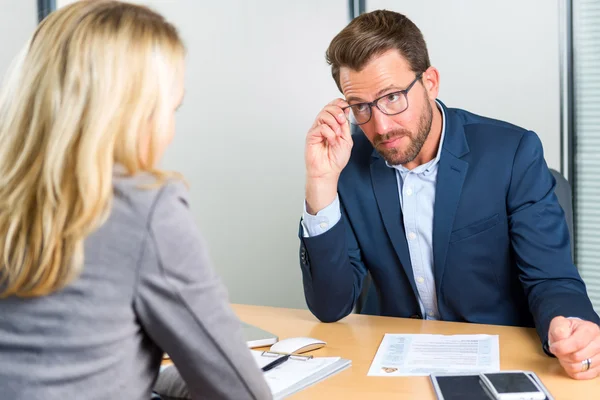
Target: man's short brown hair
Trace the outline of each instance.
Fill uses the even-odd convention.
[[[371,60],[389,50],[396,49],[407,61],[412,71],[418,74],[423,72],[429,68],[430,64],[426,43],[420,30],[409,18],[402,14],[386,10],[378,10],[363,14],[353,20],[339,33],[335,36],[326,52],[326,58],[332,69],[332,75],[338,87],[342,91],[339,79],[341,66],[348,67],[359,72]]]

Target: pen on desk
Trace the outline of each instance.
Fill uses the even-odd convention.
[[[291,354],[288,354],[277,359],[272,362],[271,362],[263,367],[262,366],[262,371],[265,372],[266,372],[276,367],[289,359],[290,355]]]

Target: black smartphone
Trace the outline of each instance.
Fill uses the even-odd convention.
[[[491,400],[493,399],[483,384],[479,375],[475,374],[476,375],[453,375],[449,376],[437,375],[432,375],[431,378],[435,393],[438,399],[443,400]]]

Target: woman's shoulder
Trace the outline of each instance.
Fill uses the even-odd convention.
[[[147,222],[153,218],[157,212],[161,214],[161,210],[170,210],[171,213],[177,213],[177,210],[188,209],[188,191],[184,181],[178,177],[172,176],[168,176],[161,178],[149,173],[139,173],[132,176],[121,174],[115,174],[113,181],[114,196],[113,205],[113,212],[125,212],[134,213],[142,221]]]

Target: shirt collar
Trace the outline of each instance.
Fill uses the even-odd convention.
[[[436,99],[436,104],[442,115],[442,126],[440,140],[437,153],[435,158],[428,162],[424,164],[418,166],[411,170],[408,169],[401,165],[389,165],[386,160],[386,165],[391,168],[397,169],[401,173],[405,174],[411,171],[416,174],[420,174],[422,173],[427,174],[431,173],[439,161],[441,156],[442,148],[445,136],[446,124],[446,118],[444,110],[440,103]]]

